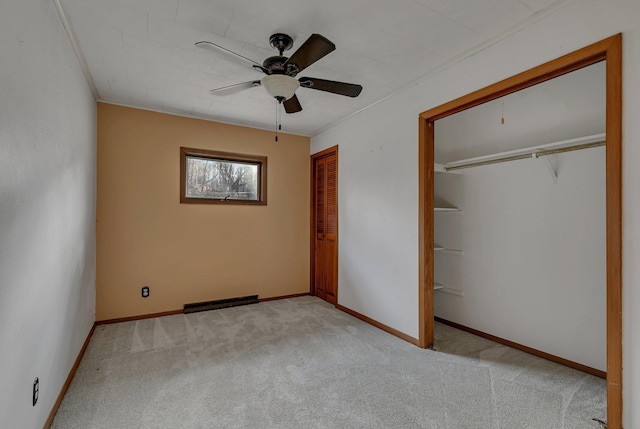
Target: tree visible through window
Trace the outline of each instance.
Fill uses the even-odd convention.
[[[189,203],[266,204],[266,157],[219,152],[187,148],[181,148],[181,203]]]
[[[187,198],[215,198],[247,200],[258,200],[257,179],[258,165],[216,160],[187,156],[186,161],[187,176],[186,193]]]

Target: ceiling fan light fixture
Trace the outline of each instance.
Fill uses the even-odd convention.
[[[267,75],[261,79],[261,85],[264,87],[268,94],[277,99],[280,98],[287,100],[291,98],[299,87],[300,86],[298,80],[289,76],[281,74],[274,74],[272,75]]]

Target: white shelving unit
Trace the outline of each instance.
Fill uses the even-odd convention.
[[[445,254],[459,256],[463,256],[463,250],[449,249],[442,245],[438,244],[434,244],[434,254]],[[441,291],[441,292],[457,296],[464,296],[464,292],[447,286],[440,283],[434,282],[434,290]],[[434,212],[449,213],[461,212],[461,208],[446,205],[436,200],[434,208]],[[434,163],[434,171],[437,175],[444,174],[448,175],[455,174],[460,174],[456,172],[448,172],[443,164]]]

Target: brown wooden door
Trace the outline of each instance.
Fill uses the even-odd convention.
[[[337,198],[337,152],[333,151],[327,155],[314,158],[313,169],[313,199],[314,205],[313,242],[313,290],[315,295],[333,304],[337,303],[337,263],[338,249],[337,245],[338,233]]]

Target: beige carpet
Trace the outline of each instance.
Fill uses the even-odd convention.
[[[606,390],[605,381],[439,324],[436,328],[437,351],[422,350],[354,318],[311,296],[220,310],[98,326],[53,423],[53,428],[310,428],[549,429],[602,429],[592,418],[606,419]]]

